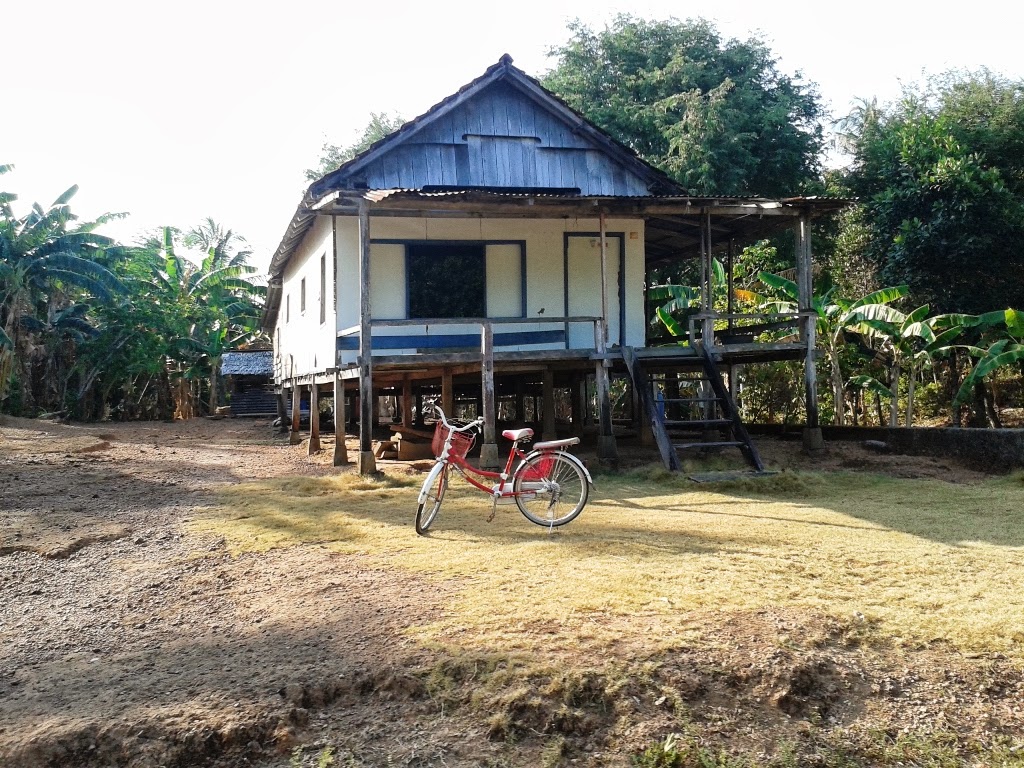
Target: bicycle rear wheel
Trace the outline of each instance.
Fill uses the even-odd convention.
[[[437,517],[448,485],[449,468],[447,464],[438,463],[431,471],[425,481],[420,495],[424,499],[418,506],[415,521],[415,527],[417,534],[424,535]]]
[[[532,454],[526,458],[516,470],[513,485],[517,505],[526,518],[535,524],[547,527],[561,526],[575,519],[587,503],[589,492],[589,484],[582,468],[575,458],[562,453],[549,452]]]

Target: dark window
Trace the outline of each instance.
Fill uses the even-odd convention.
[[[302,278],[300,284],[300,312],[304,313],[306,309],[306,282],[305,278]]]
[[[477,318],[486,316],[485,246],[481,245],[428,245],[407,245],[407,273],[409,304],[409,318]]]
[[[286,295],[285,320],[286,323],[290,321],[290,294]]]

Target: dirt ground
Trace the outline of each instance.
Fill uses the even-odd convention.
[[[920,724],[930,733],[956,731],[988,746],[1004,744],[1010,760],[1024,759],[1024,676],[1018,662],[995,654],[969,658],[943,647],[925,648],[912,657],[867,643],[857,623],[781,611],[707,618],[722,640],[717,650],[682,649],[654,661],[643,648],[617,648],[618,660],[596,672],[568,673],[573,649],[551,649],[543,659],[557,671],[524,673],[514,684],[537,689],[528,697],[503,689],[499,672],[513,666],[509,659],[458,659],[409,640],[406,627],[427,624],[445,610],[445,588],[310,544],[231,558],[223,540],[192,533],[187,524],[231,484],[264,477],[334,474],[327,454],[311,457],[274,434],[267,420],[198,420],[168,424],[105,424],[79,427],[7,418],[0,425],[0,766],[258,766],[319,765],[626,765],[683,710],[703,725],[702,738],[773,754],[771,745],[801,742],[803,755],[829,748],[830,735],[809,733],[823,722],[869,724],[843,738],[863,741],[866,756],[876,747],[875,725],[892,745]],[[935,459],[881,456],[853,446],[833,448],[814,468],[874,471],[974,483],[983,476]],[[803,466],[798,442],[758,440],[764,453],[775,466]],[[780,633],[808,639],[796,648],[778,644]],[[634,671],[615,684],[610,668]]]

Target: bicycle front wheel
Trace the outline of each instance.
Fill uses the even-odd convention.
[[[578,516],[587,502],[589,493],[589,484],[582,468],[575,458],[564,454],[551,452],[534,454],[526,458],[516,470],[513,485],[517,505],[526,518],[535,524],[547,527],[556,527],[570,522]]]
[[[438,463],[431,471],[425,481],[420,495],[423,500],[419,503],[415,520],[415,528],[418,535],[425,535],[428,529],[438,515],[448,484],[449,468],[447,464]]]

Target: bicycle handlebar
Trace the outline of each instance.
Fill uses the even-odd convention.
[[[483,417],[479,417],[462,427],[458,427],[448,422],[441,407],[435,405],[434,408],[435,413],[440,419],[444,426],[450,430],[457,432],[465,432],[475,428],[484,424],[484,420]]]

